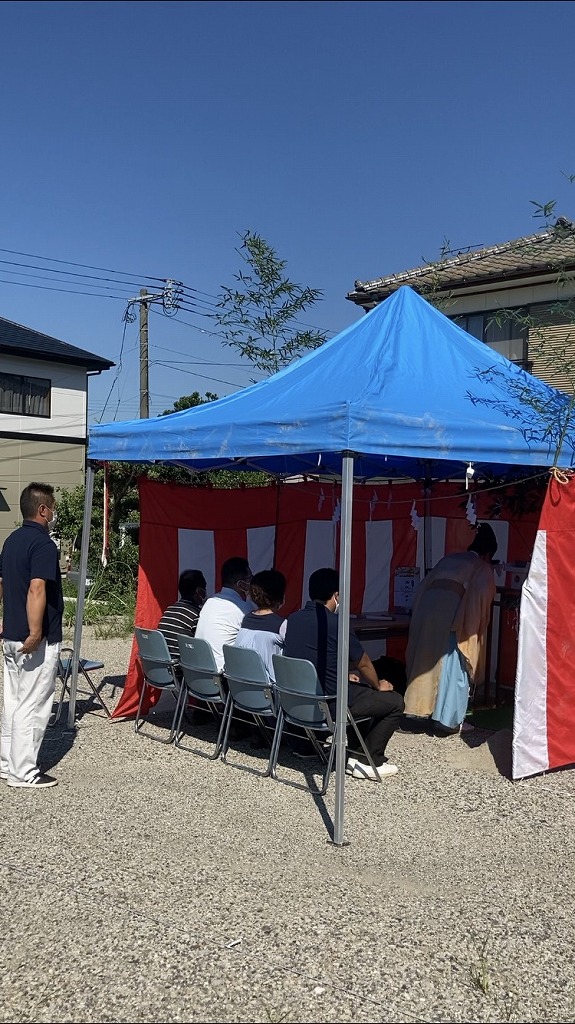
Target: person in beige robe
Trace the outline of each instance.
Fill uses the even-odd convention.
[[[476,536],[467,551],[449,554],[442,558],[417,589],[412,611],[406,655],[407,686],[405,696],[405,715],[414,718],[430,718],[448,729],[457,728],[465,717],[470,687],[481,684],[485,677],[486,640],[493,601],[496,591],[492,560],[497,548],[496,536],[488,523],[481,523],[477,529]]]

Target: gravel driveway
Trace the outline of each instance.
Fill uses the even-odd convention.
[[[565,771],[513,784],[496,770],[508,759],[509,734],[474,733],[467,740],[397,733],[389,749],[401,772],[380,785],[349,779],[346,788],[346,848],[336,848],[327,842],[335,790],[332,783],[324,802],[281,784],[135,736],[130,722],[111,723],[81,702],[78,729],[70,734],[63,724],[49,731],[43,750],[45,766],[61,780],[57,788],[38,793],[0,788],[2,843],[0,1020],[7,1022],[248,1022],[575,1021],[573,930],[575,883],[573,873],[575,772]],[[103,693],[112,704],[119,697],[131,641],[97,638],[87,629],[82,654],[105,660]],[[260,766],[265,752],[234,744],[234,755]],[[303,765],[285,758],[284,777],[300,778]],[[153,730],[160,736],[168,719],[160,713]]]

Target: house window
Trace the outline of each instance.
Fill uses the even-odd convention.
[[[528,360],[528,337],[529,329],[527,323],[523,322],[527,315],[528,309],[513,309],[512,315],[496,310],[483,313],[475,313],[453,317],[454,321],[471,335],[482,341],[495,351],[525,369],[529,369]]]
[[[0,373],[0,412],[18,415],[41,417],[50,417],[51,411],[51,381],[48,379],[31,377],[7,373]]]

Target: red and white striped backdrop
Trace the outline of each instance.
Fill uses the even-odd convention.
[[[307,579],[314,569],[325,566],[339,566],[339,484],[283,483],[276,486],[230,490],[189,488],[142,479],[140,483],[140,557],[136,625],[155,627],[164,608],[177,599],[177,580],[182,569],[199,568],[206,577],[209,594],[219,590],[221,565],[231,556],[247,556],[253,572],[276,566],[288,579],[284,614],[297,610],[307,599]],[[409,484],[357,485],[354,489],[352,547],[351,612],[382,612],[394,606],[395,569],[418,565],[423,576],[423,524],[424,504],[421,485]],[[461,485],[439,484],[433,486],[427,529],[431,529],[431,564],[435,564],[446,552],[466,548],[474,535],[466,516],[467,495]],[[521,519],[519,527],[502,518],[492,523],[500,543],[497,557],[503,561],[525,560],[530,557],[537,524],[537,515]],[[135,683],[135,662],[132,654],[125,695],[115,714],[128,714],[130,684]],[[479,518],[486,518],[489,496],[477,495],[476,510]]]
[[[515,700],[513,747],[513,777],[517,779],[575,763],[575,691],[572,680],[575,657],[575,562],[573,555],[575,536],[575,476],[564,482],[551,478],[542,511],[529,574],[521,594],[521,618]]]

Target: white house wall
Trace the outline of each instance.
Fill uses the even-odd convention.
[[[29,434],[41,434],[48,440],[51,436],[62,438],[85,438],[87,418],[87,373],[86,368],[7,355],[0,357],[0,367],[3,372],[48,379],[51,381],[51,417],[21,416],[0,412],[0,431],[15,432],[24,435]]]

